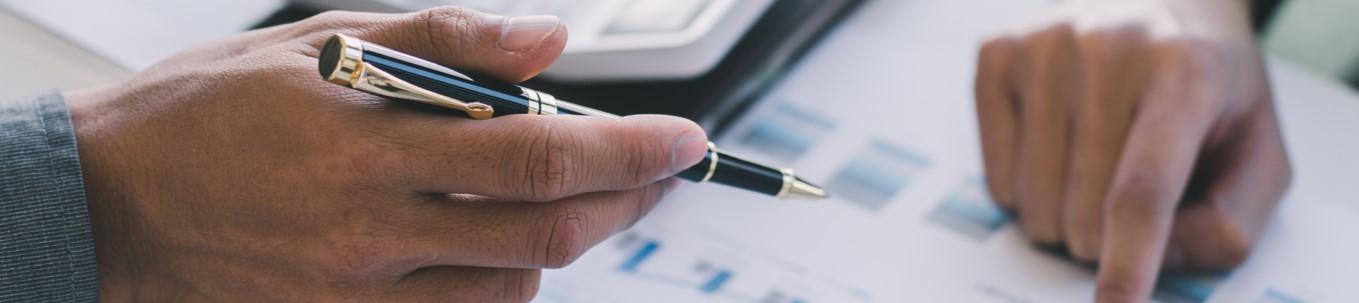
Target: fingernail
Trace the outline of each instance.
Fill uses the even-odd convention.
[[[502,34],[496,46],[502,50],[512,52],[521,52],[534,50],[548,37],[557,31],[561,26],[561,22],[559,18],[555,16],[522,16],[518,17],[513,17],[506,20],[502,30]]]
[[[705,136],[691,131],[687,132],[677,139],[672,146],[672,152],[671,173],[677,173],[686,169],[696,164],[707,155],[707,141]]]

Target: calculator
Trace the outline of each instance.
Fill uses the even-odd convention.
[[[555,81],[570,82],[684,80],[700,76],[713,68],[770,6],[775,0],[293,0],[298,3],[322,9],[333,9],[384,12],[406,12],[441,6],[459,6],[486,12],[512,16],[535,15],[554,15],[560,17],[569,29],[570,37],[563,54],[543,75]]]

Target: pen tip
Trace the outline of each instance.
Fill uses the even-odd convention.
[[[800,178],[796,178],[788,192],[787,198],[794,199],[817,200],[829,198],[829,194],[825,190],[818,186],[812,184]]]

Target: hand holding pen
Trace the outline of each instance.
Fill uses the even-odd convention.
[[[322,77],[331,82],[378,95],[396,99],[416,101],[463,111],[470,117],[479,120],[503,115],[520,114],[543,116],[572,115],[617,118],[618,116],[555,98],[549,94],[481,76],[464,73],[372,43],[341,34],[336,34],[328,39],[320,54],[317,66]],[[714,143],[707,142],[708,153],[698,164],[679,172],[678,177],[701,183],[711,181],[782,198],[818,199],[826,197],[824,190],[797,177],[790,168],[776,168],[750,161],[717,149]]]
[[[66,95],[78,137],[99,269],[100,294],[106,301],[467,301],[522,302],[532,298],[538,287],[540,269],[564,267],[600,241],[638,221],[681,181],[669,177],[702,161],[709,153],[705,133],[688,119],[651,115],[613,118],[511,115],[481,121],[418,110],[407,103],[337,86],[317,78],[317,60],[327,39],[335,32],[389,46],[449,67],[515,83],[531,77],[554,61],[566,41],[566,29],[553,17],[503,17],[454,8],[441,8],[409,14],[328,13],[301,22],[244,33],[181,53],[119,84]]]

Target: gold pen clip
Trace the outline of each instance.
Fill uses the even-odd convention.
[[[362,60],[363,50],[363,41],[341,34],[335,34],[326,42],[319,57],[321,74],[330,82],[375,94],[388,97],[411,100],[454,109],[466,112],[471,117],[478,120],[492,118],[493,108],[487,104],[476,102],[466,102],[427,90],[409,83],[382,70],[367,64]]]

